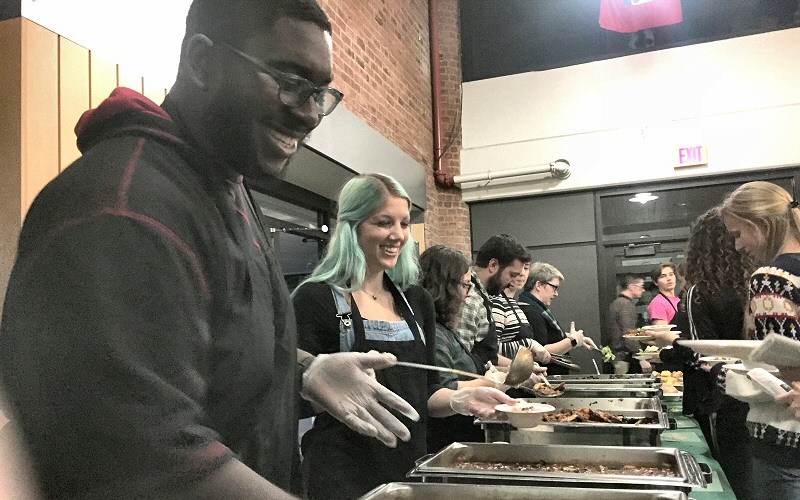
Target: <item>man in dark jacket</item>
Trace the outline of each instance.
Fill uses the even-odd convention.
[[[75,129],[83,156],[43,189],[29,210],[20,236],[18,254],[8,288],[0,336],[0,374],[45,496],[62,498],[285,498],[296,453],[297,393],[364,434],[375,436],[388,445],[409,437],[407,429],[380,404],[414,416],[410,406],[369,377],[369,369],[392,365],[393,356],[351,353],[312,357],[297,351],[294,313],[273,251],[242,177],[269,178],[278,174],[304,138],[340,102],[342,94],[327,86],[332,80],[331,25],[314,0],[196,0],[190,7],[177,80],[161,108],[130,89],[118,89],[96,109],[86,112]]]

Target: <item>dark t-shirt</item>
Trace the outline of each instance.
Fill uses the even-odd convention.
[[[97,126],[97,137],[82,136],[85,154],[43,189],[29,210],[20,236],[19,253],[7,291],[0,337],[0,368],[2,380],[25,438],[46,497],[115,498],[184,498],[187,489],[237,455],[245,464],[281,487],[288,488],[296,444],[296,335],[291,304],[274,254],[257,229],[242,227],[241,209],[255,222],[257,217],[241,197],[236,204],[230,192],[246,197],[241,184],[227,182],[213,174],[219,166],[204,163],[198,153],[182,141],[180,128],[153,103],[146,114],[131,109]]]

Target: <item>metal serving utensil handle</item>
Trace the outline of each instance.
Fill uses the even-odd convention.
[[[484,378],[483,376],[475,373],[449,368],[441,367],[433,365],[422,364],[402,361],[398,361],[394,364],[397,366],[402,366],[427,370],[437,371],[451,373],[455,374],[474,378],[479,379]]]

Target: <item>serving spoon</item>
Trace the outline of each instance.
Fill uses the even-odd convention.
[[[528,380],[533,372],[533,357],[531,351],[523,347],[517,353],[513,359],[503,385],[516,386]],[[452,373],[478,379],[485,377],[479,374],[461,370],[425,364],[402,361],[397,361],[394,365],[428,370]]]

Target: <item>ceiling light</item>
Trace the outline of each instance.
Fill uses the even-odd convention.
[[[650,201],[658,199],[658,196],[652,194],[648,192],[649,193],[638,193],[628,200],[631,202],[644,204]]]

